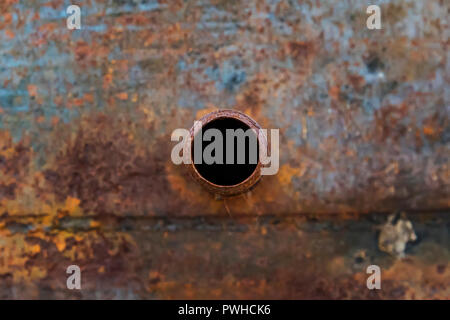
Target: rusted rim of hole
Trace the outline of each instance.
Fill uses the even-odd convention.
[[[239,194],[245,192],[258,182],[261,176],[261,169],[262,165],[260,159],[261,150],[267,150],[267,141],[265,135],[259,135],[258,133],[261,128],[257,122],[242,112],[234,110],[225,109],[215,111],[203,116],[200,120],[203,128],[209,123],[216,120],[230,118],[240,121],[248,127],[248,128],[256,130],[256,138],[258,142],[259,152],[256,167],[250,175],[242,181],[236,184],[230,185],[222,185],[216,184],[204,178],[198,171],[191,156],[191,162],[189,165],[189,170],[194,179],[207,189],[209,191],[216,194],[227,196]],[[197,129],[193,126],[190,130],[190,138],[188,142],[192,145],[194,138],[198,131],[198,127]]]

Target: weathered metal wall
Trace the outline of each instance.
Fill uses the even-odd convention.
[[[32,297],[128,297],[132,298],[233,297],[333,297],[394,297],[398,298],[449,297],[448,244],[450,179],[448,155],[450,134],[449,117],[448,5],[443,1],[374,1],[382,6],[382,30],[367,30],[365,1],[105,1],[32,1],[2,0],[0,10],[0,295],[7,298]],[[189,128],[195,119],[217,108],[237,109],[249,114],[265,128],[280,128],[280,172],[275,176],[265,176],[250,193],[226,200],[215,200],[170,161],[170,133],[176,128]],[[387,217],[382,214],[380,221],[361,215],[371,212],[389,213],[398,209],[421,213],[411,218],[416,229],[423,230],[409,260],[393,260],[376,249],[376,226]],[[387,270],[390,291],[367,292],[363,264],[378,262]],[[73,263],[83,267],[85,290],[76,294],[65,289],[65,267]],[[72,3],[82,7],[82,30],[67,30],[65,9]],[[354,267],[354,254],[365,252],[360,266]],[[324,227],[309,218],[329,221]],[[269,220],[282,221],[274,226]]]

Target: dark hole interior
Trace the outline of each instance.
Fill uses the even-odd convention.
[[[211,164],[206,164],[203,160],[201,164],[194,164],[196,169],[202,177],[211,182],[218,185],[227,186],[235,185],[247,179],[254,171],[258,163],[250,163],[250,140],[247,136],[245,139],[245,164],[237,164],[237,150],[238,146],[237,139],[234,139],[234,159],[233,164],[226,164],[226,139],[226,129],[241,129],[245,131],[250,128],[242,121],[232,118],[218,118],[206,124],[202,129],[203,136],[207,129],[214,128],[221,131],[223,139],[223,164],[219,164],[215,163]],[[209,144],[214,142],[214,137],[211,141],[202,141],[202,156],[204,151],[204,150]],[[257,145],[257,151],[256,162],[259,160],[259,147],[256,136],[253,132],[251,133],[255,138],[254,140]],[[194,143],[193,141],[192,150],[192,159],[194,159]],[[194,138],[194,140],[201,138],[199,133]],[[214,157],[216,152],[211,152]]]

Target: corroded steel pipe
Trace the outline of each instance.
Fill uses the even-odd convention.
[[[190,129],[190,137],[189,142],[193,151],[194,137],[199,133],[200,129],[206,127],[214,121],[221,120],[231,119],[239,121],[247,128],[255,130],[259,149],[256,166],[250,175],[242,177],[242,181],[235,184],[225,185],[215,183],[201,174],[199,169],[194,162],[193,152],[191,154],[191,160],[189,166],[189,170],[194,179],[212,193],[224,196],[229,196],[239,194],[247,191],[257,183],[261,177],[261,169],[262,165],[261,160],[261,150],[267,150],[267,137],[263,134],[257,134],[260,132],[261,128],[258,123],[247,115],[239,111],[233,110],[219,110],[210,113],[202,117],[199,121],[201,122],[201,126],[198,127],[194,126]],[[243,172],[236,172],[237,176]]]

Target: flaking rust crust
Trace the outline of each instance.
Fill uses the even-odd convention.
[[[383,30],[366,30],[366,9],[360,1],[82,1],[82,30],[66,29],[65,0],[31,1],[4,0],[0,2],[0,298],[396,298],[450,298],[449,239],[449,144],[448,41],[445,36],[448,7],[443,0],[397,1],[381,4]],[[170,135],[175,128],[190,128],[195,120],[218,108],[243,111],[265,128],[280,128],[280,170],[276,176],[264,176],[250,192],[232,198],[217,199],[194,182],[182,167],[172,165]],[[404,211],[418,238],[406,244],[402,259],[378,249],[380,229],[386,225],[389,214]],[[72,263],[82,267],[82,291],[71,291],[66,288],[66,269]],[[382,290],[367,290],[365,269],[370,263],[382,267]]]

